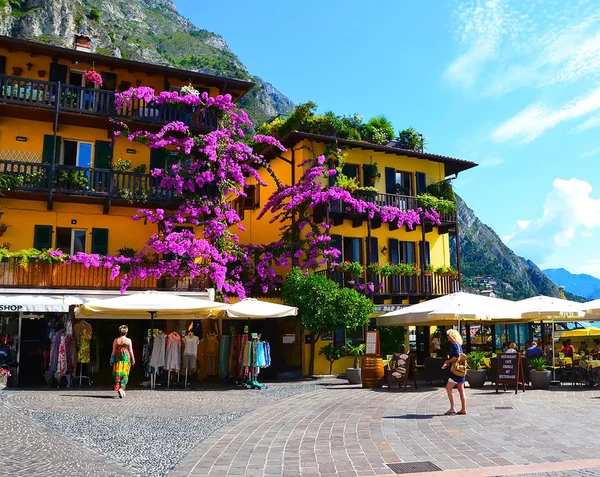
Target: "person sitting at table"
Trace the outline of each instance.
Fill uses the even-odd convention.
[[[529,340],[528,339],[525,343],[523,349],[522,347],[522,352],[525,353],[531,346],[531,341]]]
[[[508,345],[508,347],[505,352],[507,354],[513,354],[518,353],[518,350],[516,348],[516,343],[512,342],[511,341]]]
[[[573,358],[574,349],[571,343],[571,339],[568,339],[563,341],[563,348],[561,349],[561,353],[563,353],[566,357]]]
[[[439,356],[441,352],[441,333],[439,332],[435,332],[431,340],[429,350],[430,348],[430,354],[439,357]]]
[[[509,342],[504,342],[502,346],[502,353],[505,353],[509,346]]]
[[[587,349],[587,344],[586,340],[583,340],[583,341],[578,349],[578,354],[582,355],[583,356],[588,354],[589,352],[588,347]]]
[[[535,341],[530,348],[526,351],[526,356],[529,360],[530,359],[538,357],[542,357],[544,353],[543,352],[541,346],[541,341],[537,343]]]
[[[600,354],[600,340],[598,339],[594,339],[594,343],[595,345],[590,353],[590,356],[595,359],[598,359]]]

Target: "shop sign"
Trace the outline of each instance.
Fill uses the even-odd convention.
[[[0,313],[1,311],[8,312],[19,312],[23,309],[23,305],[17,305],[3,304],[5,305],[0,304]]]
[[[296,340],[296,335],[294,334],[287,334],[283,335],[282,343],[285,344],[294,344]]]
[[[378,304],[380,305],[375,305],[375,313],[385,313],[395,311],[404,308],[410,305],[396,304]]]

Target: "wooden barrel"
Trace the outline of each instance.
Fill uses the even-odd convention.
[[[365,356],[362,361],[361,370],[362,388],[381,388],[384,380],[384,367],[382,358],[374,356]]]

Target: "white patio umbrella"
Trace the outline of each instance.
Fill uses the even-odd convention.
[[[529,321],[538,321],[551,320],[552,326],[552,360],[553,380],[555,380],[555,345],[554,347],[555,333],[554,324],[555,320],[566,321],[577,321],[582,319],[583,315],[582,311],[584,304],[554,297],[542,296],[533,297],[516,302],[521,309],[521,317]]]
[[[520,317],[520,312],[513,302],[506,300],[461,292],[458,292],[441,297],[403,308],[399,310],[387,313],[377,318],[377,325],[382,326],[432,325],[441,324],[459,323],[463,321],[490,321],[494,319],[515,319]]]
[[[297,308],[288,306],[259,300],[251,298],[247,298],[237,303],[230,305],[227,311],[227,317],[232,318],[262,319],[265,318],[278,318],[297,315]]]
[[[112,318],[116,319],[124,317],[131,319],[147,319],[146,313],[150,313],[153,319],[156,314],[162,319],[180,319],[185,315],[210,315],[215,311],[228,309],[229,305],[222,303],[203,299],[177,295],[173,293],[149,291],[113,298],[101,299],[90,299],[76,309],[76,316],[92,318]]]
[[[585,317],[591,321],[596,320],[600,317],[600,298],[586,303],[580,304],[582,309],[585,313]]]

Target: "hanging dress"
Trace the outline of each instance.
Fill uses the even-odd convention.
[[[166,363],[165,368],[169,371],[179,371],[181,368],[180,362],[181,360],[181,338],[178,333],[174,332],[168,336],[167,344],[166,357]]]
[[[151,367],[158,371],[159,368],[165,368],[165,349],[167,336],[163,333],[157,333],[154,337],[154,339],[151,356],[149,364]]]
[[[79,350],[77,356],[77,363],[90,363],[90,347],[91,335],[86,328],[81,333],[79,345]]]
[[[114,390],[118,391],[121,389],[125,390],[126,386],[127,386],[129,374],[132,362],[129,350],[129,343],[125,342],[120,344],[115,340],[112,359],[113,363],[113,374]]]

